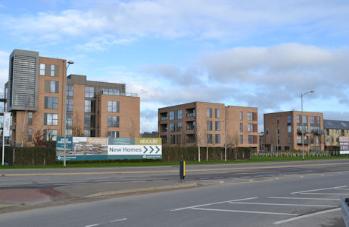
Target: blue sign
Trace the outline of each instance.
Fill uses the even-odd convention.
[[[64,150],[64,146],[66,151],[74,149],[73,148],[73,138],[70,136],[62,137],[64,136],[57,136],[56,145],[56,150]]]

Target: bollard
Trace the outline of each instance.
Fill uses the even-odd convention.
[[[180,169],[179,170],[180,180],[184,180],[184,179],[186,175],[186,162],[183,160],[180,161],[180,167],[179,165]]]

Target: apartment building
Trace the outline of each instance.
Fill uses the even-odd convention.
[[[86,80],[86,76],[78,75],[74,75],[66,76],[66,71],[67,63],[65,59],[50,58],[39,56],[39,53],[35,51],[19,50],[15,49],[10,56],[9,69],[9,79],[5,86],[5,91],[7,106],[7,111],[11,112],[12,118],[12,130],[11,141],[14,145],[21,146],[28,146],[33,145],[33,139],[41,136],[46,140],[55,140],[57,135],[64,135],[65,127],[64,122],[66,122],[67,135],[82,136],[101,136],[126,137],[139,135],[140,122],[140,99],[135,95],[127,95],[126,92],[125,84],[108,83]]]
[[[280,112],[264,114],[264,134],[265,150],[270,152],[287,151],[302,151],[302,133],[304,133],[304,147],[305,151],[324,151],[323,118],[323,114],[318,112],[306,112],[291,111],[287,112]]]
[[[339,138],[342,137],[349,137],[349,121],[333,120],[324,120],[324,124],[325,142],[325,146],[326,150],[338,150],[340,149]]]
[[[186,146],[215,147],[224,147],[226,143],[230,147],[251,147],[257,150],[258,146],[258,119],[257,108],[248,107],[226,106],[220,103],[195,102],[166,107],[158,109],[158,128],[160,136],[164,145],[175,146],[181,145]]]

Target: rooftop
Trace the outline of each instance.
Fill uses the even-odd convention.
[[[324,128],[327,129],[349,129],[349,121],[333,120],[324,120]]]

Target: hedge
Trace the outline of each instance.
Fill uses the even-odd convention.
[[[15,147],[17,148],[11,147],[6,147],[5,150],[5,162],[9,165],[43,165],[54,164],[56,160],[56,153],[55,148],[47,147]],[[0,152],[0,157],[2,157],[2,152]]]

